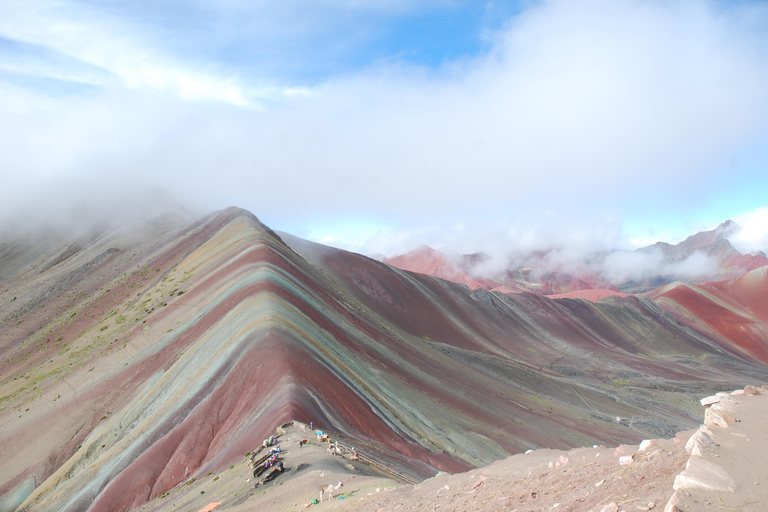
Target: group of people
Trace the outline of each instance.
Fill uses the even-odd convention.
[[[259,477],[263,474],[270,468],[275,467],[272,471],[264,477],[263,482],[270,481],[280,474],[285,471],[282,461],[279,460],[283,449],[278,445],[277,436],[271,436],[265,439],[260,447],[251,456],[251,462],[254,468],[253,477]],[[259,457],[259,453],[266,448],[269,448],[269,453]]]
[[[255,486],[268,482],[274,479],[285,471],[283,462],[278,460],[279,458],[276,453],[268,457],[263,466],[255,471],[255,476],[259,476],[269,468],[274,466],[274,469],[263,478],[261,482],[256,481]]]
[[[277,452],[273,452],[275,453],[271,453],[264,463],[264,467],[267,468],[271,467],[278,462],[279,456]],[[280,467],[282,467],[282,462],[280,462]]]
[[[281,451],[280,447],[276,446],[270,450],[270,452],[259,460],[253,474],[254,477],[259,477],[263,474],[270,468],[275,468],[263,478],[261,482],[256,481],[255,485],[257,486],[261,483],[265,483],[271,481],[286,470],[284,467],[283,462],[279,460]]]

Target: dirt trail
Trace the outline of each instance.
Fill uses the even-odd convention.
[[[638,452],[638,446],[623,446],[613,449],[603,447],[578,449],[569,451],[539,450],[526,455],[517,455],[483,468],[459,475],[441,475],[412,488],[403,487],[362,505],[359,510],[366,511],[395,510],[411,511],[424,510],[459,511],[469,510],[482,511],[540,511],[544,510],[573,511],[600,510],[613,501],[626,510],[639,510],[663,507],[671,493],[675,476],[683,469],[688,457],[684,447],[685,435],[674,439],[654,442],[643,452]]]
[[[682,432],[671,440],[648,440],[637,446],[583,448],[569,451],[537,450],[525,455],[517,455],[483,468],[456,475],[441,475],[414,486],[402,486],[385,493],[378,493],[363,497],[352,506],[338,509],[370,512],[435,510],[446,511],[486,511],[537,512],[542,511],[605,512],[662,510],[666,512],[731,510],[747,512],[768,511],[768,467],[763,463],[768,457],[768,439],[765,434],[768,423],[768,387],[749,386],[732,394],[724,393],[701,400],[707,406],[705,424],[698,430]]]
[[[768,438],[765,433],[768,422],[768,387],[757,388],[749,385],[743,394],[739,393],[728,396],[721,394],[710,398],[718,400],[706,411],[705,424],[689,444],[693,453],[688,467],[675,484],[676,494],[672,501],[681,511],[715,511],[730,510],[744,512],[762,512],[768,509],[768,467],[765,463],[768,458]]]

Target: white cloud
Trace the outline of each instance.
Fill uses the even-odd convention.
[[[604,276],[614,283],[619,283],[629,280],[639,280],[660,275],[670,275],[680,278],[695,278],[710,275],[716,272],[718,266],[711,258],[701,251],[696,251],[682,261],[666,261],[661,250],[655,247],[639,251],[618,251],[608,254],[599,269]]]
[[[768,120],[768,64],[764,59],[768,38],[758,25],[768,19],[767,7],[740,3],[722,10],[707,2],[642,2],[638,0],[554,1],[533,4],[494,37],[491,53],[454,62],[434,71],[389,61],[312,86],[251,83],[155,49],[156,37],[144,34],[141,25],[125,25],[87,10],[59,13],[53,3],[38,4],[37,10],[3,8],[0,34],[51,48],[118,75],[122,83],[107,85],[102,94],[22,109],[8,97],[0,102],[0,167],[20,173],[0,194],[5,206],[50,182],[73,180],[96,193],[134,183],[145,183],[166,188],[185,199],[214,208],[236,204],[249,209],[278,229],[321,222],[323,218],[362,218],[384,229],[366,228],[373,252],[408,243],[455,244],[458,239],[478,242],[471,250],[508,254],[515,246],[582,245],[581,251],[617,244],[623,211],[666,210],[673,213],[703,205],[708,195],[718,193],[724,175],[738,179],[738,170],[726,164],[744,148],[761,142]],[[340,229],[323,235],[364,248],[367,242]],[[178,97],[219,100],[224,104],[178,101]],[[263,107],[259,112],[235,107],[256,102]],[[32,30],[41,19],[49,26],[44,34]]]
[[[198,0],[191,2],[152,2],[142,1],[107,4],[90,0],[40,0],[33,3],[13,0],[0,4],[0,38],[39,48],[46,58],[31,59],[24,55],[24,62],[12,63],[13,55],[3,57],[0,67],[19,73],[104,84],[104,74],[113,75],[123,86],[169,92],[184,99],[223,102],[241,106],[260,106],[262,101],[282,100],[286,96],[311,90],[306,84],[285,84],[281,77],[304,73],[295,66],[314,67],[317,60],[327,60],[329,64],[375,34],[377,19],[394,18],[451,6],[454,2],[435,0],[416,2],[408,0],[383,1],[327,0],[319,2],[307,0],[225,1]],[[62,68],[60,60],[68,60],[66,69]]]
[[[185,99],[227,102],[243,106],[248,104],[246,92],[230,78],[219,76],[192,68],[188,63],[180,62],[162,53],[162,41],[143,27],[128,24],[117,18],[83,4],[41,0],[33,5],[23,2],[6,3],[0,10],[0,35],[23,44],[32,45],[79,63],[79,68],[102,70],[100,75],[92,71],[82,78],[61,72],[61,64],[49,59],[44,62],[27,59],[25,63],[16,66],[15,71],[53,78],[73,79],[103,84],[105,74],[112,74],[128,88],[149,88],[161,91],[170,91]],[[67,69],[73,69],[71,62]]]
[[[678,276],[685,278],[692,278],[714,274],[718,268],[714,260],[704,253],[700,251],[696,251],[684,260],[679,262],[670,263],[664,266],[659,273],[663,274]]]
[[[750,253],[760,251],[768,253],[768,205],[751,211],[737,217],[733,220],[742,228],[728,239],[736,249],[743,253]]]

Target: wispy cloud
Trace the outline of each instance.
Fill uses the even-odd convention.
[[[64,1],[42,0],[34,3],[13,1],[0,5],[0,35],[17,47],[15,54],[5,55],[21,64],[19,73],[46,76],[61,75],[61,59],[70,60],[65,77],[77,80],[71,73],[78,67],[107,71],[127,87],[171,92],[185,99],[226,102],[240,106],[260,105],[263,100],[283,99],[285,95],[323,80],[330,73],[360,68],[359,50],[380,37],[395,18],[420,15],[435,10],[459,10],[461,2],[426,1],[363,2],[336,0],[317,2],[303,0],[244,2],[239,0],[179,2],[129,2],[106,5],[100,2],[70,0]],[[39,59],[32,59],[19,47],[37,47]]]
[[[217,100],[242,105],[247,103],[242,90],[228,79],[191,68],[190,63],[179,62],[162,53],[162,42],[143,31],[141,26],[125,24],[121,20],[86,5],[72,2],[52,2],[43,0],[32,5],[25,2],[12,2],[4,5],[0,17],[0,33],[17,48],[11,57],[16,61],[15,72],[68,80],[104,84],[104,76],[110,75],[129,88],[147,88],[174,92],[183,98],[202,100]],[[37,48],[35,52],[26,51],[31,48]]]

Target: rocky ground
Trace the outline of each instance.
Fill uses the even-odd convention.
[[[261,484],[251,476],[251,466],[246,460],[221,473],[179,487],[143,507],[142,512],[169,510],[200,511],[204,509],[222,511],[291,510],[384,512],[389,511],[482,511],[535,512],[544,511],[605,512],[662,510],[666,512],[721,510],[762,511],[768,506],[768,470],[762,462],[768,454],[765,426],[768,419],[768,387],[749,386],[745,389],[702,399],[704,423],[698,430],[682,432],[672,439],[647,441],[635,446],[581,448],[569,451],[537,450],[507,458],[485,467],[454,475],[440,474],[417,485],[407,485],[387,477],[386,473],[362,462],[328,454],[325,447],[305,425],[297,423],[278,430],[285,466],[290,469],[273,482]],[[326,494],[320,503],[320,486],[343,484],[331,501]],[[298,441],[309,438],[311,443],[300,448]]]

